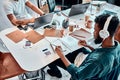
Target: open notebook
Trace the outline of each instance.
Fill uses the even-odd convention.
[[[91,33],[86,30],[82,28],[80,29],[75,31],[70,34],[71,36],[79,40],[88,40],[92,38],[93,37]]]

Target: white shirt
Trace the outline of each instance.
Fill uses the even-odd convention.
[[[33,17],[27,12],[27,11],[25,7],[26,7],[25,3],[29,0],[20,0],[16,1],[12,0],[8,0],[8,2],[6,2],[5,6],[4,4],[5,11],[7,15],[10,14],[14,14],[15,15],[17,19],[29,19]]]
[[[3,5],[6,1],[7,0],[0,0],[1,5],[0,6],[0,33],[3,29],[4,30],[8,28],[12,27],[12,25],[10,21],[8,19],[6,15],[4,10]],[[2,42],[0,38],[0,52],[9,52],[9,51],[5,46],[3,42]]]

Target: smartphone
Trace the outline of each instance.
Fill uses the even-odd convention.
[[[42,50],[45,55],[50,55],[52,53],[46,48]]]
[[[31,46],[31,41],[26,41],[25,46]]]
[[[23,27],[20,25],[16,27],[20,30],[23,30]]]

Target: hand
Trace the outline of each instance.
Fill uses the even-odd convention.
[[[62,50],[61,46],[57,46],[55,50],[56,52],[60,57],[63,56]]]
[[[24,19],[18,20],[17,19],[16,24],[21,25],[27,25],[29,23],[34,23],[35,19],[36,18],[32,18],[30,19]]]
[[[29,23],[34,23],[35,22],[35,18],[34,17],[30,19]]]
[[[80,40],[78,43],[78,45],[80,45],[87,46],[87,42],[84,40]]]

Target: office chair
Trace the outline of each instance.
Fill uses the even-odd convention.
[[[18,64],[11,54],[9,53],[0,53],[0,80],[2,80],[16,76],[21,74],[25,72]]]
[[[19,80],[45,80],[45,73],[43,69],[39,69],[41,70],[31,71],[29,71],[22,74],[18,76],[19,78]]]
[[[49,12],[54,12],[55,7],[56,5],[55,0],[47,0],[48,5],[49,9]]]
[[[47,0],[48,5],[49,9],[49,12],[58,12],[59,10],[63,10],[68,8],[69,7],[64,5],[64,0],[62,0],[62,4],[61,5],[57,5],[56,7],[56,1],[54,0]],[[55,9],[56,9],[56,10],[55,11]]]

